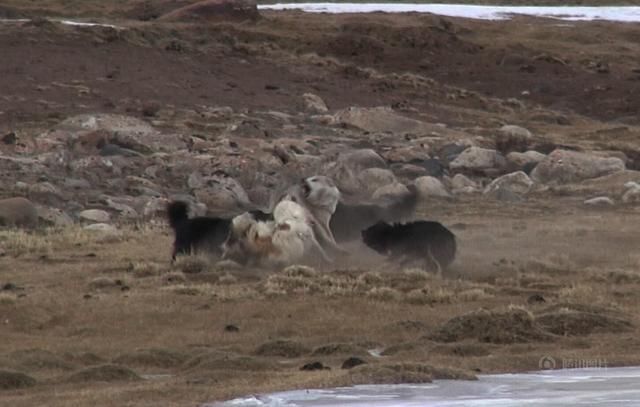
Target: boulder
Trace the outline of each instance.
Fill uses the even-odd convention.
[[[527,194],[533,186],[533,181],[522,171],[516,172],[504,175],[494,180],[485,188],[484,193],[489,194],[495,193],[498,189],[511,191],[516,194],[523,195]]]
[[[626,191],[623,195],[622,198],[623,203],[640,203],[640,186],[636,185],[629,188]]]
[[[559,184],[575,182],[607,175],[625,170],[625,163],[619,158],[612,158],[598,157],[592,154],[567,150],[556,149],[538,164],[531,174],[531,178],[536,181],[544,183],[555,183]]]
[[[526,139],[530,139],[533,135],[529,130],[523,127],[515,125],[504,125],[499,129],[499,133],[506,136]]]
[[[106,223],[110,221],[111,217],[109,213],[103,210],[97,209],[88,209],[81,211],[78,215],[79,219],[87,222],[96,223]]]
[[[333,122],[356,128],[367,132],[376,133],[383,133],[404,134],[408,133],[417,134],[436,134],[457,137],[461,137],[465,134],[449,129],[442,125],[425,122],[400,115],[395,112],[390,108],[386,107],[363,108],[361,107],[350,107],[335,113]]]
[[[525,167],[533,165],[534,167],[540,162],[546,158],[546,155],[536,151],[532,150],[524,152],[510,152],[506,157],[508,167],[515,171],[520,170],[524,170]]]
[[[319,96],[312,93],[305,93],[302,95],[304,103],[304,107],[306,111],[314,113],[325,113],[329,111],[327,106],[323,99]]]
[[[476,172],[503,168],[506,163],[505,159],[500,153],[495,150],[487,149],[473,146],[468,148],[458,155],[449,165],[450,169],[454,171],[469,171]]]
[[[358,174],[367,169],[372,168],[387,168],[385,160],[372,149],[358,149],[339,154],[337,160],[327,166],[324,172],[334,180],[337,186],[341,191],[351,193],[361,193],[361,185],[358,179]]]
[[[610,198],[605,196],[601,196],[585,200],[584,203],[585,205],[595,207],[605,207],[614,206],[614,201]]]
[[[391,170],[380,168],[370,168],[363,171],[358,174],[358,180],[360,183],[362,190],[368,193],[372,193],[382,187],[397,182],[396,177]]]
[[[38,225],[38,211],[36,206],[29,200],[23,197],[14,197],[0,200],[0,226],[11,227],[24,227],[31,228]]]
[[[451,180],[451,189],[454,194],[467,193],[479,191],[478,190],[479,187],[477,183],[466,176],[462,174],[456,174]]]
[[[388,184],[377,189],[373,192],[372,197],[373,200],[381,204],[385,204],[393,202],[398,202],[405,196],[410,193],[409,189],[403,184],[399,182],[393,182],[395,183]]]
[[[204,184],[198,184],[198,187],[194,188],[194,194],[197,200],[205,204],[208,208],[208,212],[213,216],[231,214],[250,209],[253,209],[253,205],[250,201],[246,192],[242,185],[236,180],[224,172],[217,171],[212,174],[202,178]]]
[[[450,194],[440,180],[434,177],[428,176],[418,177],[414,182],[419,196],[424,199],[431,197],[450,197]]]

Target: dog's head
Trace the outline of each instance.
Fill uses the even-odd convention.
[[[381,221],[366,229],[361,232],[362,238],[364,243],[370,248],[381,254],[386,253],[388,249],[388,235],[392,227],[385,222]]]
[[[301,183],[302,191],[306,199],[309,204],[326,210],[333,214],[340,198],[340,193],[332,179],[326,176],[316,175],[303,179]]]

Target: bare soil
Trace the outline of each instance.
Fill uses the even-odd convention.
[[[473,374],[538,370],[541,359],[603,360],[610,366],[640,364],[640,282],[637,227],[640,210],[631,204],[604,209],[586,208],[581,202],[592,191],[586,186],[541,192],[523,203],[510,204],[474,196],[426,202],[418,215],[443,222],[458,235],[459,257],[443,278],[417,270],[392,270],[364,247],[354,245],[352,260],[336,269],[314,270],[293,267],[279,272],[218,268],[194,257],[169,266],[171,238],[167,226],[123,227],[121,235],[107,237],[73,227],[60,231],[1,231],[0,287],[0,406],[99,406],[191,405],[259,392],[360,383],[422,382],[437,378],[473,378]],[[230,106],[239,111],[267,110],[295,114],[302,111],[301,95],[307,91],[320,95],[331,108],[389,105],[406,115],[490,135],[490,129],[508,122],[523,125],[539,135],[540,141],[582,148],[624,151],[631,169],[639,166],[640,46],[640,24],[584,23],[525,18],[492,23],[425,15],[321,15],[292,12],[264,13],[259,22],[209,25],[141,21],[134,4],[59,2],[52,0],[27,8],[20,2],[4,2],[15,16],[78,15],[124,27],[71,27],[44,20],[0,24],[0,133],[40,131],[71,115],[86,112],[114,112],[147,118],[153,104],[177,110],[209,106]],[[349,370],[340,368],[350,356],[368,362]],[[301,366],[316,361],[331,369],[300,371]]]

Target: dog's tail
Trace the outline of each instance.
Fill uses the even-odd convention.
[[[167,214],[170,227],[175,230],[177,226],[188,219],[188,204],[182,201],[174,201],[169,203],[167,207]]]
[[[388,222],[395,222],[409,218],[414,215],[418,200],[418,192],[416,186],[412,184],[407,185],[409,192],[397,201],[390,204],[385,208],[383,219]]]

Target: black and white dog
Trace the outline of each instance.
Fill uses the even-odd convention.
[[[421,220],[402,224],[389,224],[385,222],[380,222],[362,231],[362,239],[367,246],[379,253],[388,256],[390,260],[398,261],[401,267],[414,262],[421,262],[430,270],[435,269],[439,274],[451,264],[455,258],[457,248],[455,235],[439,222]]]
[[[215,255],[220,256],[222,251],[221,247],[229,234],[232,218],[204,217],[199,217],[189,218],[188,214],[189,210],[188,203],[181,201],[173,201],[167,205],[167,214],[170,227],[173,229],[175,236],[172,255],[172,261],[176,261],[176,256],[182,254],[189,254],[201,251]],[[247,212],[257,220],[266,220],[273,219],[271,215],[258,210]]]

